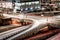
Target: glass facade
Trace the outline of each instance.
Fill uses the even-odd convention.
[[[21,11],[29,11],[40,10],[47,7],[48,9],[49,4],[54,4],[55,3],[59,8],[60,6],[60,0],[53,0],[55,1],[51,0],[31,0],[27,1],[29,0],[24,1],[20,0],[7,0],[5,1],[5,0],[1,2],[0,0],[0,7],[6,8],[10,8],[14,10],[14,12],[17,12],[18,9],[19,13]],[[13,5],[14,3],[14,7]]]
[[[39,1],[33,1],[31,2],[25,2],[19,3],[15,3],[15,9],[22,11],[27,11],[27,10],[31,11],[35,9],[40,9],[40,8],[39,4],[40,6]]]

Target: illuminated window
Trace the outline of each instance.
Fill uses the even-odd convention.
[[[29,2],[29,6],[30,5],[33,3]]]
[[[36,1],[35,4],[39,4],[39,1]]]
[[[26,5],[28,5],[28,2],[26,2]]]
[[[25,3],[21,3],[21,5],[25,5]]]
[[[35,2],[32,2],[32,4],[35,4]]]
[[[23,4],[19,3],[15,3],[16,6],[21,6]]]

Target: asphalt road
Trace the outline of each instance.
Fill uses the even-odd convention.
[[[59,21],[57,17],[56,19],[56,16],[48,17],[42,16],[44,17],[38,16],[31,16],[21,15],[23,14],[19,15],[14,15],[2,14],[5,16],[16,18],[24,19],[28,19],[33,20],[34,23],[32,24],[34,25],[30,26],[32,27],[20,33],[9,38],[6,40],[10,40],[20,37],[21,38],[29,35],[29,34],[38,32],[38,31],[46,26],[48,25],[46,24],[52,25],[50,26],[60,28],[59,26],[60,26],[59,22],[60,24],[60,18]],[[27,35],[26,36],[26,34],[27,34]]]
[[[24,26],[16,28],[3,32],[0,33],[0,40],[2,40],[11,36],[21,32],[31,27],[31,25],[27,25],[29,26]]]

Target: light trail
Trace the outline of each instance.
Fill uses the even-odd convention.
[[[27,29],[31,27],[31,25],[29,25],[25,27],[25,26],[20,27],[10,30],[0,33],[0,40],[4,40],[3,39],[13,35],[19,32],[23,32],[22,31]]]
[[[12,16],[9,15],[9,17],[18,18],[22,19],[28,19],[33,20],[34,23],[31,28],[28,29],[20,33],[9,38],[6,40],[11,40],[15,39],[19,37],[22,38],[23,36],[28,36],[30,32],[31,35],[31,33],[35,33],[39,31],[40,31],[40,29],[45,27],[45,25],[46,27],[48,23],[52,22],[53,23],[57,23],[53,21],[55,19],[50,17],[46,18],[48,17],[41,19],[39,19],[39,20],[27,17],[27,18],[26,17],[22,17],[22,18],[19,16],[18,15],[16,16],[10,15]],[[9,14],[6,15],[4,16],[6,16]],[[47,21],[47,19],[48,19],[48,20]],[[54,24],[54,26],[55,26],[55,25]],[[27,34],[28,35],[26,35],[26,34]]]
[[[28,19],[33,20],[34,23],[31,28],[28,29],[16,35],[11,37],[12,38],[10,38],[6,40],[11,40],[17,37],[27,33],[27,32],[32,31],[32,30],[36,31],[40,31],[39,30],[33,30],[37,28],[40,27],[40,29],[45,27],[47,25],[47,21],[43,19],[42,20],[38,20],[31,18],[23,18],[21,19]],[[12,16],[8,15],[4,15],[7,16],[16,18],[20,18],[22,17],[18,16],[16,16],[10,15]]]

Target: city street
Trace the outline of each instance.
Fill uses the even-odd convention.
[[[50,40],[60,40],[59,38],[60,36],[60,0],[0,0],[0,40],[47,40],[45,39]]]
[[[27,36],[24,34],[29,33],[26,35],[29,35],[30,32],[33,33],[32,31],[36,31],[34,33],[38,32],[39,30],[45,27],[49,24],[51,25],[49,26],[60,28],[59,26],[60,20],[59,22],[60,18],[59,20],[55,18],[57,17],[55,16],[50,17],[44,16],[46,17],[42,16],[43,17],[39,16],[27,16],[26,18],[26,15],[21,15],[23,14],[19,15],[15,15],[3,14],[5,16],[15,18],[24,19],[28,19],[33,20],[34,23],[33,24],[31,27],[31,28],[28,29],[23,31],[23,32],[18,33],[18,34],[11,37],[7,39],[7,40],[11,39],[9,40],[15,39],[19,37],[22,38],[24,35]],[[4,35],[5,35],[5,34],[4,33]],[[1,38],[1,37],[0,36],[0,38]]]

